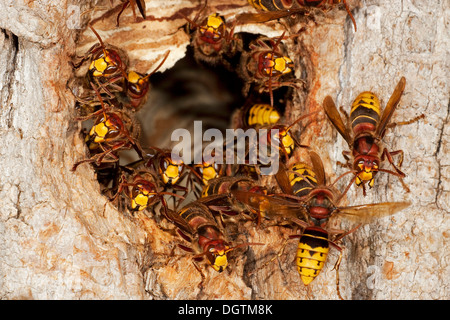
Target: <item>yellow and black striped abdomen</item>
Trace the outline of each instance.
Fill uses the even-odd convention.
[[[297,268],[303,283],[307,285],[315,279],[323,268],[329,251],[328,233],[324,229],[317,227],[307,227],[303,233],[299,241],[296,260]]]
[[[193,202],[193,203],[187,205],[178,212],[180,218],[184,220],[193,230],[198,230],[199,226],[209,225],[216,226],[216,222],[215,222],[214,218],[208,208],[208,207],[200,203]]]
[[[199,211],[194,209],[190,207],[186,207],[182,209],[181,209],[178,214],[179,214],[182,219],[183,219],[188,223],[194,218],[201,215]]]
[[[291,8],[294,2],[295,1],[289,0],[248,0],[248,3],[255,8],[260,10],[267,11],[274,11]]]
[[[218,188],[220,188],[220,185],[216,183],[208,183],[208,184],[203,187],[202,193],[202,197],[207,197],[213,195],[218,194]],[[214,180],[212,181],[214,182]]]
[[[208,182],[208,184],[203,187],[202,193],[202,197],[206,197],[220,194],[226,190],[230,183],[230,179],[227,178],[229,177],[224,177],[220,178],[212,179]]]
[[[256,104],[249,108],[245,115],[245,121],[247,126],[265,125],[269,125],[277,123],[280,119],[280,115],[276,109],[267,104]]]
[[[294,195],[301,197],[307,195],[313,188],[317,186],[317,182],[316,175],[311,167],[303,163],[298,163],[291,166],[289,174],[289,179]]]
[[[350,117],[353,131],[357,133],[364,131],[371,131],[375,130],[380,118],[380,104],[379,100],[376,95],[371,92],[366,91],[359,94],[352,104],[352,108],[350,113]]]

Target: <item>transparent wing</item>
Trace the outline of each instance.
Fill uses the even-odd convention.
[[[275,177],[280,188],[284,193],[289,194],[293,194],[292,187],[290,183],[288,175],[286,166],[282,163],[280,161],[279,165],[280,167],[277,173],[276,173]]]
[[[303,202],[293,201],[295,200],[289,200],[275,196],[269,196],[255,193],[251,192],[239,191],[233,191],[232,193],[238,201],[244,203],[256,211],[260,213],[269,217],[273,217],[296,218],[307,219],[307,214],[306,210],[303,205]]]
[[[186,232],[190,235],[193,235],[195,232],[189,224],[176,212],[168,209],[166,215],[169,220],[174,223],[177,227]]]
[[[323,106],[326,113],[328,117],[336,129],[342,136],[347,142],[351,147],[352,143],[352,139],[350,134],[339,113],[333,100],[330,96],[326,96],[323,102]]]
[[[319,186],[326,185],[326,177],[324,168],[323,163],[320,157],[317,153],[313,151],[309,151],[309,154],[313,165],[314,173],[316,174],[318,183]]]
[[[399,102],[404,90],[406,84],[406,80],[403,76],[398,83],[386,106],[384,110],[380,121],[377,127],[376,131],[376,135],[377,137],[383,135],[383,133],[393,114]]]
[[[344,207],[336,209],[335,215],[339,215],[344,217],[347,219],[361,223],[369,223],[376,219],[392,215],[406,208],[410,205],[410,202],[407,201],[403,202],[389,202],[363,205]]]
[[[297,9],[291,9],[287,10],[287,9],[280,10],[267,12],[253,13],[243,13],[237,16],[236,20],[237,20],[239,24],[258,23],[263,23],[269,21],[274,20],[285,17],[295,14],[304,14],[307,10],[303,8],[299,8]]]

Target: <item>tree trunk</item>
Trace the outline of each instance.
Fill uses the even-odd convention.
[[[295,266],[296,241],[289,241],[283,253],[266,266],[261,267],[276,255],[292,231],[279,226],[262,230],[250,222],[239,226],[238,242],[261,242],[265,244],[231,252],[230,269],[219,274],[209,267],[202,266],[206,278],[201,289],[198,284],[202,279],[192,263],[192,257],[176,246],[183,240],[164,229],[172,227],[170,223],[140,214],[134,217],[119,210],[102,195],[92,167],[81,165],[75,173],[70,170],[75,162],[86,156],[85,144],[80,133],[81,125],[75,119],[75,100],[71,90],[75,74],[70,62],[76,55],[83,55],[97,40],[85,25],[90,21],[106,43],[116,45],[127,52],[132,66],[143,73],[151,72],[169,48],[170,54],[160,71],[169,69],[184,56],[189,39],[181,26],[186,23],[176,12],[192,18],[202,6],[199,1],[147,1],[147,19],[135,21],[129,8],[124,11],[118,28],[115,21],[120,3],[114,1],[115,10],[105,15],[111,2],[63,1],[56,7],[49,1],[0,1],[0,102],[0,298],[5,299],[336,299],[336,272],[332,270],[339,253],[332,249],[324,270],[307,288],[302,284]],[[353,185],[342,205],[409,200],[411,206],[395,215],[363,226],[342,240],[343,257],[339,273],[342,296],[348,299],[446,299],[449,295],[449,257],[450,163],[447,156],[450,148],[448,66],[449,30],[448,21],[449,5],[447,1],[385,0],[348,1],[358,28],[356,32],[345,10],[333,9],[325,13],[315,12],[315,22],[305,18],[292,27],[285,20],[239,26],[234,30],[277,36],[286,30],[291,35],[305,25],[303,32],[285,41],[297,65],[296,76],[305,80],[305,89],[294,92],[293,102],[286,111],[287,123],[308,112],[322,110],[322,100],[328,95],[347,110],[357,94],[368,89],[378,94],[383,108],[401,76],[406,78],[406,88],[392,121],[406,121],[424,113],[426,117],[414,123],[389,129],[384,140],[390,150],[404,149],[405,154],[402,169],[407,175],[405,181],[411,191],[406,193],[397,177],[380,173],[375,186],[365,198]],[[335,162],[345,162],[341,152],[348,147],[322,112],[301,132],[301,142],[312,146],[321,156],[330,179],[346,171]],[[218,11],[230,19],[243,10],[255,12],[244,0],[209,1],[210,12]],[[347,229],[350,225],[343,221],[339,228]]]

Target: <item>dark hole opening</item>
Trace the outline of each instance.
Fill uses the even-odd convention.
[[[142,126],[141,144],[163,148],[171,148],[176,142],[171,142],[171,135],[174,129],[182,128],[193,131],[193,121],[202,121],[202,131],[212,128],[220,129],[224,134],[226,129],[232,128],[231,122],[233,113],[244,105],[248,98],[260,103],[270,103],[270,97],[268,93],[260,93],[251,89],[247,96],[241,91],[245,83],[239,75],[239,55],[230,63],[235,69],[230,71],[220,64],[213,66],[197,62],[194,57],[194,49],[188,45],[186,56],[178,61],[172,68],[163,72],[157,72],[150,78],[151,86],[147,103],[138,113],[138,118]],[[274,100],[276,108],[283,114],[285,109],[285,104],[293,89],[285,86],[273,91]],[[260,35],[247,33],[241,33],[244,40],[244,50],[248,50],[248,44]]]

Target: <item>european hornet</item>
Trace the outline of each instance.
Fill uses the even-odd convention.
[[[100,36],[92,26],[89,26],[97,38],[99,42],[92,46],[79,62],[73,65],[74,68],[79,68],[84,62],[88,60],[90,61],[86,77],[87,84],[93,83],[99,87],[101,92],[103,91],[112,97],[113,95],[110,91],[120,91],[125,89],[120,85],[115,82],[122,82],[123,86],[123,79],[127,78],[126,70],[127,68],[127,60],[125,55],[120,49],[110,46],[105,46]]]
[[[203,159],[202,164],[196,165],[194,165],[194,169],[197,171],[201,178],[201,180],[204,185],[208,185],[210,181],[211,181],[218,178],[223,176],[225,173],[225,167],[223,164],[219,164],[214,162],[214,159],[207,160]]]
[[[232,177],[226,176],[214,179],[209,182],[209,184],[204,186],[202,192],[202,197],[197,201],[207,204],[213,210],[225,215],[234,216],[240,214],[256,216],[259,224],[260,220],[260,216],[264,214],[264,212],[256,212],[249,207],[244,203],[237,201],[233,196],[232,191],[238,191],[253,192],[258,193],[267,194],[267,189],[259,184],[257,180],[243,176]]]
[[[255,8],[259,10],[270,11],[275,11],[285,9],[291,9],[295,3],[295,0],[248,0],[249,4]]]
[[[312,112],[302,116],[297,119],[292,123],[288,125],[279,123],[273,125],[256,127],[259,128],[264,128],[268,129],[267,142],[268,146],[272,143],[272,139],[276,140],[275,141],[275,145],[279,146],[279,149],[284,156],[286,163],[296,147],[309,148],[308,146],[300,144],[300,142],[291,133],[291,129],[297,124],[301,121],[310,116],[318,112]],[[278,130],[278,134],[273,134],[271,130]]]
[[[256,179],[259,179],[260,174],[266,175],[270,175],[274,174],[274,170],[278,170],[277,162],[288,162],[296,147],[305,148],[309,148],[309,146],[301,144],[292,132],[292,128],[301,121],[318,112],[312,112],[300,117],[290,124],[277,123],[270,125],[255,125],[252,127],[260,133],[258,134],[249,134],[250,138],[249,143],[242,141],[242,136],[232,139],[227,139],[225,145],[227,152],[226,160],[229,161],[228,156],[232,154],[236,157],[232,159],[236,164],[230,166],[230,170],[225,172],[230,176],[242,175]],[[228,152],[231,148],[234,152]]]
[[[155,147],[148,147],[153,150],[147,153],[144,162],[145,167],[156,172],[158,180],[163,184],[166,190],[170,189],[175,192],[179,191],[182,192],[182,199],[186,196],[193,185],[192,174],[198,179],[201,179],[197,172],[190,166],[184,163],[183,159],[178,157],[172,158],[172,154],[170,150],[162,149]],[[179,202],[175,204],[176,209],[180,204]],[[183,186],[183,181],[187,182]]]
[[[299,238],[296,263],[297,269],[304,284],[309,285],[319,274],[325,265],[330,245],[339,251],[339,257],[335,265],[337,294],[342,299],[339,287],[339,267],[342,257],[342,249],[337,243],[340,239],[356,230],[360,225],[347,232],[330,228],[329,223],[332,218],[340,217],[360,223],[368,223],[375,219],[391,215],[409,206],[410,202],[390,202],[342,207],[338,205],[346,191],[341,194],[333,186],[341,177],[331,184],[327,184],[326,177],[322,161],[317,153],[309,151],[313,167],[303,164],[301,165],[308,170],[293,171],[297,178],[291,177],[290,182],[286,171],[282,171],[276,178],[285,194],[274,194],[269,196],[246,192],[236,191],[232,192],[237,199],[252,207],[257,211],[263,211],[270,216],[278,216],[283,215],[291,221],[304,229],[302,234],[290,236],[283,246],[283,250],[288,239]],[[309,184],[311,188],[300,197],[293,195],[293,187],[304,179],[303,185]]]
[[[198,201],[208,205],[209,208],[222,214],[229,216],[235,216],[239,214],[243,214],[245,219],[256,220],[259,226],[262,218],[270,219],[274,217],[273,209],[277,211],[277,218],[284,220],[289,217],[293,218],[292,213],[296,211],[284,205],[286,200],[280,199],[279,203],[277,198],[271,198],[271,206],[266,208],[263,203],[259,208],[259,210],[255,210],[253,206],[239,200],[233,195],[236,193],[247,195],[251,194],[268,195],[272,192],[265,187],[256,180],[252,178],[244,176],[236,176],[234,177],[222,177],[212,180],[208,185],[203,188],[202,196]]]
[[[125,83],[126,90],[117,93],[119,101],[128,108],[134,111],[138,110],[144,105],[147,100],[149,90],[150,86],[149,78],[155,73],[159,70],[166,60],[170,52],[169,50],[165,54],[163,59],[160,63],[150,74],[144,75],[138,72],[134,71],[128,71]]]
[[[284,77],[293,75],[294,63],[287,55],[286,50],[281,41],[284,37],[284,32],[280,37],[276,38],[260,37],[253,41],[249,45],[249,51],[244,51],[241,56],[239,67],[239,73],[246,83],[243,89],[244,96],[248,93],[253,83],[259,92],[269,92],[270,98],[270,105],[273,106],[273,90],[277,89],[283,86],[288,86],[297,88],[299,79],[283,80]]]
[[[148,160],[146,162],[145,166],[153,170],[158,173],[160,179],[164,185],[169,186],[175,186],[185,177],[186,173],[186,166],[181,158],[177,159],[172,158],[170,150],[165,150],[154,147],[150,147],[153,151],[151,154],[147,153]]]
[[[109,200],[112,201],[116,200],[120,195],[124,194],[128,200],[128,210],[132,212],[147,210],[151,209],[155,205],[160,202],[162,204],[166,218],[168,208],[164,195],[168,195],[183,198],[173,193],[163,191],[163,188],[153,172],[147,168],[140,168],[136,170],[133,170],[128,179],[125,174],[122,173],[116,194]]]
[[[280,111],[268,104],[260,103],[253,103],[252,100],[248,100],[233,116],[233,127],[247,129],[251,128],[258,129],[267,129],[267,135],[261,135],[258,144],[267,144],[267,148],[271,144],[272,139],[276,139],[275,143],[276,147],[284,153],[287,159],[294,149],[296,144],[300,145],[296,139],[291,135],[290,131],[292,127],[304,118],[303,116],[290,125],[278,124],[281,117]],[[274,129],[278,130],[278,134],[275,133]]]
[[[188,180],[191,182],[195,195],[198,199],[201,196],[202,190],[205,186],[208,186],[210,182],[213,182],[218,179],[222,177],[226,176],[230,174],[230,167],[223,163],[216,163],[214,158],[212,157],[208,159],[203,158],[201,164],[194,164],[189,167],[192,172],[194,180]]]
[[[77,119],[83,121],[91,118],[95,118],[93,125],[86,136],[85,141],[91,155],[90,158],[79,161],[71,168],[74,172],[78,166],[83,163],[94,163],[97,167],[104,163],[119,162],[118,151],[134,149],[142,159],[142,149],[139,144],[138,140],[140,133],[140,126],[136,120],[129,114],[123,110],[119,109],[114,106],[105,105],[97,88],[92,84],[94,90],[101,104],[101,110],[84,117]]]
[[[229,69],[233,67],[228,60],[232,59],[241,49],[243,41],[234,34],[234,26],[230,28],[227,25],[224,17],[217,13],[210,14],[199,23],[197,21],[200,15],[207,5],[207,1],[205,1],[205,5],[197,14],[193,20],[183,16],[188,22],[188,31],[191,35],[191,44],[194,49],[194,57],[197,62],[203,62],[212,65],[222,64]]]
[[[249,127],[260,125],[262,126],[267,125],[272,125],[277,123],[280,119],[280,113],[273,107],[267,104],[256,104],[249,108],[249,109],[245,115],[244,114],[245,120],[245,125]]]
[[[241,23],[250,23],[252,22],[261,23],[297,14],[309,15],[310,8],[317,8],[325,10],[329,7],[336,5],[343,4],[354,26],[355,32],[357,29],[356,22],[345,0],[248,0],[249,4],[255,8],[263,12],[254,14],[252,13],[246,13],[239,15],[237,19],[241,21]]]
[[[187,174],[186,169],[187,167],[181,159],[172,159],[170,151],[161,149],[154,147],[146,147],[143,151],[145,154],[137,160],[126,165],[124,170],[141,171],[146,171],[150,173],[147,176],[151,175],[155,184],[165,192],[158,193],[171,195],[179,198],[183,201],[189,190],[185,187],[180,185],[180,183]],[[184,192],[182,196],[180,196],[175,193],[168,193],[167,190],[178,191]],[[179,203],[175,203],[175,207],[178,207]]]
[[[318,181],[315,173],[312,167],[304,163],[300,162],[301,163],[295,163],[290,166],[288,173],[288,177],[291,190],[293,195],[300,197],[305,196],[310,193],[313,188],[317,187]]]
[[[127,78],[123,80],[125,84],[119,87],[119,90],[108,90],[108,94],[104,93],[101,95],[103,100],[115,105],[119,108],[124,108],[134,112],[139,110],[147,102],[148,94],[150,88],[149,77],[158,70],[156,68],[151,74],[143,75],[135,71],[129,71],[127,74]],[[87,95],[86,97],[76,97],[78,102],[77,107],[81,116],[85,116],[100,110],[101,104],[95,97]]]
[[[243,107],[238,110],[235,115],[233,115],[234,128],[253,128],[259,126],[273,125],[279,122],[281,115],[279,111],[274,107],[269,104],[263,103],[254,103],[250,100],[245,103]]]
[[[126,54],[119,49],[111,46],[106,47],[98,33],[90,26],[91,29],[99,40],[84,56],[79,63],[73,64],[74,68],[78,68],[87,60],[91,60],[86,75],[85,80],[89,85],[93,83],[99,87],[103,100],[108,101],[112,100],[116,105],[119,104],[134,111],[136,111],[142,107],[146,101],[150,85],[149,78],[158,71],[166,60],[170,51],[166,52],[163,59],[160,63],[151,73],[144,75],[136,71],[131,70],[127,71],[127,62]],[[77,99],[82,105],[81,109],[92,110],[98,110],[100,102],[95,99],[95,94],[83,98],[77,97]]]
[[[207,197],[217,195],[225,195],[223,194],[229,195],[232,190],[237,190],[250,191],[251,189],[258,188],[256,181],[250,178],[244,177],[222,177],[211,180],[208,185],[205,185],[202,192],[202,197]]]
[[[201,286],[205,277],[196,262],[199,262],[206,258],[206,263],[218,272],[223,272],[228,265],[228,260],[227,253],[234,250],[245,246],[254,245],[263,245],[259,243],[244,243],[234,246],[227,240],[224,230],[220,227],[207,205],[197,201],[188,204],[176,213],[176,212],[169,210],[170,220],[179,228],[178,233],[182,238],[191,243],[191,247],[189,247],[179,244],[180,248],[186,251],[194,254],[193,259],[194,265],[201,275],[202,279]]]
[[[328,96],[324,99],[323,106],[328,117],[336,129],[342,136],[349,145],[350,151],[344,151],[343,156],[347,161],[346,166],[355,171],[355,182],[357,186],[362,186],[364,195],[366,195],[365,183],[367,182],[371,189],[374,185],[374,180],[375,176],[379,171],[388,173],[397,176],[400,180],[405,190],[409,193],[409,189],[403,181],[403,179],[406,175],[399,169],[403,161],[403,150],[391,151],[381,145],[381,141],[384,136],[390,120],[399,102],[405,87],[406,81],[403,76],[398,83],[394,91],[381,114],[379,98],[373,93],[366,91],[358,95],[351,107],[350,118],[345,114],[347,118],[347,125],[345,125],[338,111],[332,98]],[[391,164],[395,171],[388,170],[380,168],[380,164],[386,159]],[[399,155],[399,160],[396,166],[394,163],[392,156]],[[407,124],[417,120],[424,116],[422,115],[410,121],[400,124]],[[350,162],[350,157],[353,157],[353,163]]]

